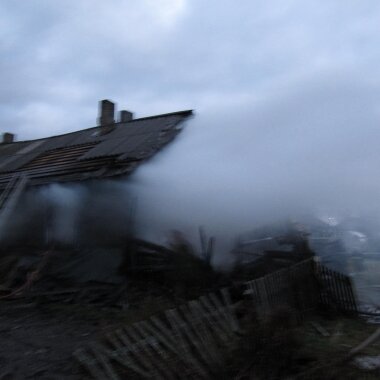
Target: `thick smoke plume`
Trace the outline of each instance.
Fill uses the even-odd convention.
[[[371,215],[377,218],[380,204],[380,148],[380,87],[378,83],[368,83],[350,73],[334,73],[316,75],[271,89],[256,98],[251,98],[236,106],[233,98],[230,105],[219,105],[213,109],[199,110],[194,120],[190,121],[176,142],[139,169],[132,178],[132,186],[138,196],[139,224],[141,229],[148,238],[160,239],[168,229],[177,228],[195,236],[198,226],[202,225],[219,239],[219,243],[232,239],[236,233],[240,233],[271,220],[311,213],[323,216]]]

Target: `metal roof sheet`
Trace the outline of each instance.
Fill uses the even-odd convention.
[[[80,157],[80,160],[84,160],[103,156],[110,156],[115,155],[114,151],[116,147],[122,143],[122,140],[118,139],[110,139],[100,143],[89,151]]]
[[[30,142],[17,142],[19,143],[4,144],[0,144],[0,158],[1,160],[3,156],[4,157],[18,153],[20,150],[30,145],[32,143]]]
[[[17,154],[12,156],[6,160],[1,160],[0,167],[0,172],[11,172],[19,169],[35,158],[41,153],[39,152],[29,152],[31,153],[21,154]]]
[[[141,150],[145,146],[154,144],[154,140],[158,138],[157,133],[151,134],[134,135],[120,139],[115,138],[102,142],[91,150],[85,154],[79,159],[83,160],[97,157],[106,156],[116,156],[121,154],[125,154],[135,152]]]
[[[116,138],[134,135],[139,135],[149,133],[159,132],[168,129],[173,128],[180,122],[184,120],[185,116],[175,115],[171,115],[167,116],[162,116],[155,119],[151,118],[143,119],[139,120],[139,119],[125,123],[118,123],[116,129],[110,133],[110,138]]]
[[[149,157],[174,138],[178,132],[177,125],[192,115],[192,111],[181,111],[181,112],[138,119],[123,123],[115,123],[108,132],[100,127],[95,127],[63,135],[43,139],[5,144],[0,144],[0,188],[3,188],[15,172],[24,172],[33,179],[32,184],[39,184],[52,182],[117,176],[131,173],[141,162]]]

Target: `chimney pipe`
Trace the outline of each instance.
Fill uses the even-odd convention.
[[[129,111],[125,110],[123,110],[119,112],[119,122],[128,122],[132,120],[133,118],[133,113]]]
[[[2,139],[2,143],[5,144],[9,144],[14,142],[14,136],[15,138],[14,134],[6,132],[7,133],[3,133]]]
[[[114,124],[115,120],[114,121],[115,104],[112,102],[108,100],[103,100],[99,102],[99,112],[98,125],[102,127],[104,126],[108,126],[112,124]]]

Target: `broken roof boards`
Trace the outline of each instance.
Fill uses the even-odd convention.
[[[59,182],[76,181],[90,179],[97,179],[128,175],[141,163],[156,153],[169,142],[173,140],[180,130],[180,125],[193,114],[191,110],[183,111],[136,119],[131,118],[127,121],[111,122],[87,129],[62,135],[35,140],[16,142],[8,142],[0,144],[0,189],[5,188],[7,184],[14,175],[22,174],[28,177],[31,185],[39,185]]]

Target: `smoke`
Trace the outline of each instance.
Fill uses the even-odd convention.
[[[54,185],[41,190],[32,202],[34,211],[22,206],[22,212],[15,213],[27,230],[32,214],[48,205],[50,211],[49,236],[54,240],[63,242],[77,240],[79,234],[82,241],[119,241],[126,235],[135,205],[133,201],[137,198],[137,230],[141,237],[164,243],[172,229],[182,230],[193,242],[198,242],[198,226],[204,226],[208,234],[216,237],[217,252],[227,252],[236,236],[257,226],[284,218],[298,218],[306,213],[339,219],[349,215],[366,216],[371,221],[373,231],[378,231],[380,196],[379,164],[380,160],[380,84],[366,81],[354,73],[318,72],[311,76],[285,82],[277,81],[276,86],[238,100],[231,99],[231,104],[217,104],[207,109],[197,111],[194,119],[190,120],[176,141],[139,168],[127,181],[84,185]]]
[[[138,197],[138,218],[140,228],[148,238],[159,239],[169,230],[175,228],[194,236],[199,225],[205,226],[209,234],[215,235],[219,243],[229,241],[237,234],[275,219],[293,217],[309,213],[339,217],[350,215],[378,215],[380,203],[380,182],[379,178],[380,152],[380,83],[364,81],[360,76],[350,72],[319,72],[312,76],[286,82],[277,81],[277,86],[249,97],[245,101],[235,102],[233,98],[230,105],[220,104],[205,110],[199,110],[175,142],[152,160],[141,167],[131,179],[133,188]]]
[[[124,182],[110,181],[95,181],[97,182],[70,184],[54,184],[31,190],[26,192],[13,211],[12,216],[2,227],[1,244],[48,246],[54,245],[105,246],[110,247],[124,245],[127,237],[133,234],[134,198],[130,194],[128,188]]]
[[[71,185],[69,186],[54,184],[52,185],[41,189],[37,196],[49,211],[46,212],[50,214],[46,216],[47,220],[46,237],[46,241],[48,242],[52,240],[62,243],[71,243],[77,240],[77,234],[80,230],[78,224],[80,215],[82,210],[81,206],[86,195],[86,189],[80,185]]]

